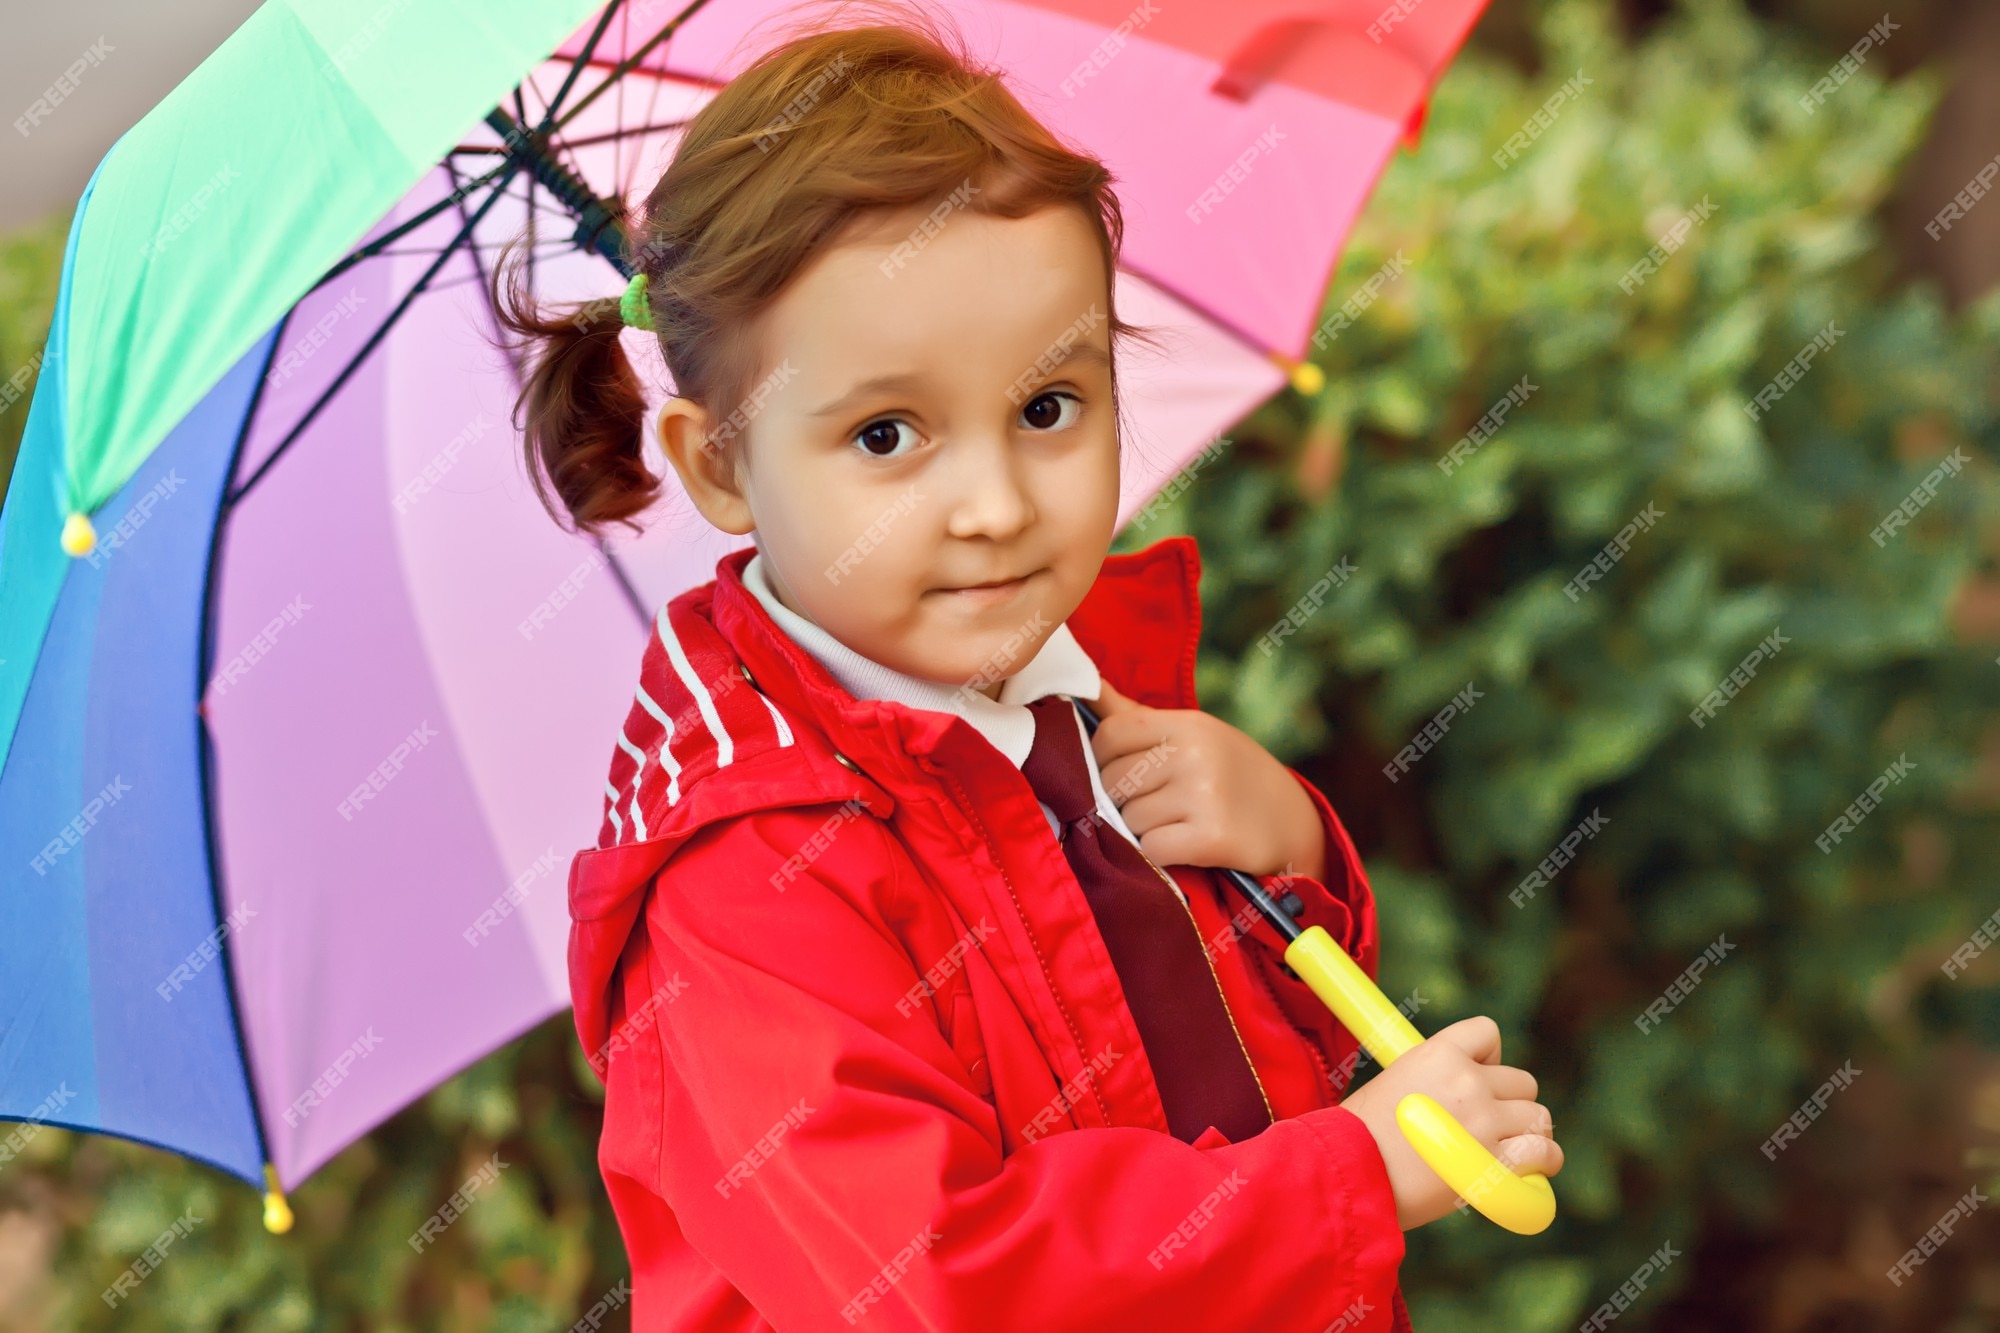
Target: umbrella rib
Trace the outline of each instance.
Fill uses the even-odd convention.
[[[223,874],[216,814],[219,801],[213,757],[214,740],[205,709],[206,684],[213,657],[219,611],[217,590],[222,550],[222,530],[230,509],[226,502],[216,509],[209,538],[202,595],[201,630],[197,648],[195,709],[197,740],[198,788],[202,795],[203,844],[212,908],[219,923],[228,921],[224,906]],[[231,932],[224,931],[218,950],[230,1020],[246,1082],[260,1162],[274,1163],[264,1126],[254,1062],[243,1027]],[[296,309],[296,304],[279,318],[234,441],[227,476],[235,473],[261,410],[269,373]]]
[[[515,197],[525,204],[533,208],[538,215],[545,218],[552,218],[562,223],[572,223],[576,221],[575,216],[560,206],[560,202],[553,199],[547,202],[533,198],[532,187],[534,183],[532,175],[524,173],[523,179],[527,180],[529,188],[524,194]],[[544,248],[561,244],[574,246],[570,241],[559,242],[553,240],[541,243]]]
[[[360,262],[379,253],[388,246],[451,207],[454,201],[447,196],[374,240],[367,243],[352,252],[327,271],[314,286],[314,291]],[[466,188],[476,189],[505,174],[512,175],[509,163],[503,163],[471,181]]]
[[[535,132],[546,133],[555,123],[557,114],[582,70],[589,62],[598,44],[611,22],[623,9],[624,0],[610,0],[599,16],[599,21],[577,56],[553,99],[545,108],[544,118]]]
[[[377,257],[434,257],[442,251],[419,247],[408,249],[400,249],[381,252]],[[551,241],[542,243],[539,248],[545,253],[559,254],[568,252],[575,248],[566,242]],[[507,242],[499,241],[488,241],[461,247],[469,251],[480,252],[504,248]]]
[[[528,239],[528,251],[526,261],[526,292],[531,301],[535,299],[537,290],[535,255],[538,233],[537,222],[536,183],[533,174],[529,173],[525,179],[525,197],[527,208],[525,231]],[[525,99],[520,85],[516,85],[513,95],[517,124],[526,124],[528,119],[525,107]]]
[[[494,333],[501,333],[503,326],[494,303],[494,294],[488,282],[486,269],[477,244],[473,242],[467,248]],[[518,356],[518,349],[511,344],[503,344],[508,364],[518,392],[525,384],[524,368]],[[462,195],[458,199],[458,210],[465,233],[471,232],[473,224],[467,213]],[[456,170],[448,166],[448,170],[456,181]]]
[[[613,166],[611,180],[618,186],[622,198],[623,166],[623,139],[614,139],[613,144]],[[621,125],[625,124],[626,101],[626,89],[621,79],[617,99],[616,122]],[[628,7],[620,16],[621,46],[629,48],[630,32],[630,11]],[[571,144],[573,150],[577,145]]]
[[[628,198],[637,182],[641,156],[635,145],[627,176],[620,178],[619,187],[621,197]],[[658,101],[665,81],[657,78],[652,80],[646,111],[642,119],[650,123],[657,112]],[[648,129],[665,129],[678,128],[688,122],[681,118],[670,125],[655,127],[648,125]],[[580,141],[573,141],[572,146],[579,146]],[[621,124],[623,119],[621,94]]]
[[[535,210],[528,220],[528,245],[525,251],[529,294],[533,295],[536,289],[534,279],[537,263],[542,260],[578,252],[573,241],[564,239],[541,241],[535,239],[535,222],[538,217],[549,217],[564,222],[574,221],[573,215],[536,201],[531,206]],[[427,290],[434,293],[459,289],[483,279],[483,275],[447,279],[433,282]],[[536,185],[532,177],[525,174],[521,178],[531,196]],[[434,253],[425,249],[389,253],[407,255],[426,255]],[[482,249],[504,248],[506,242],[490,243],[476,247]]]
[[[555,204],[528,197],[509,195],[532,208],[541,216],[553,219],[560,223],[571,223],[576,220],[573,214]],[[421,255],[434,255],[440,251],[430,246],[418,244],[408,247],[377,250],[367,258]],[[576,248],[571,241],[563,240],[538,241],[531,239],[530,243],[545,251],[552,251]],[[507,243],[503,241],[487,241],[478,243],[485,249],[495,249]],[[444,202],[448,205],[458,202],[447,198]]]
[[[642,124],[582,137],[567,137],[562,142],[566,148],[573,149],[626,140],[683,128],[689,123],[688,117],[668,121]],[[453,150],[454,155],[464,156],[501,154],[509,150],[500,145],[463,145]],[[628,169],[628,175],[637,171],[635,162]]]
[[[602,537],[596,537],[594,543],[610,569],[628,604],[634,612],[641,626],[650,626],[654,617],[647,609],[619,559],[608,547]]]
[[[1147,282],[1239,340],[1246,346],[1268,356],[1274,350],[1266,347],[1262,339],[1251,334],[1229,318],[1218,313],[1161,279],[1121,258],[1118,267]]]
[[[525,86],[532,88],[545,110],[550,100],[542,91],[540,87],[537,70],[530,70],[527,74]],[[524,109],[520,119],[520,124],[524,125],[532,124]]]
[[[306,412],[243,484],[224,496],[223,508],[234,508],[302,435],[333,397],[381,342],[478,224],[504,194],[507,182],[518,168],[518,161],[511,158],[496,188],[481,204],[458,234],[425,271]]]
[[[636,68],[662,43],[672,36],[684,22],[704,7],[708,0],[691,0],[690,4],[637,50],[613,67],[602,82],[580,98],[567,112],[554,122],[555,128],[563,128],[600,96],[611,83],[622,78]]]

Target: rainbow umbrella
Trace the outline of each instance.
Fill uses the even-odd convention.
[[[289,1225],[283,1193],[412,1098],[567,1005],[565,867],[600,826],[604,769],[656,611],[745,541],[712,531],[673,491],[634,540],[603,544],[551,524],[524,475],[510,413],[519,371],[495,345],[483,279],[500,244],[527,231],[535,293],[552,300],[613,296],[622,288],[623,201],[648,187],[689,115],[778,34],[779,3],[562,0],[271,0],[105,156],[76,210],[41,374],[0,530],[0,832],[0,1117],[28,1122],[0,1139],[0,1162],[41,1122],[123,1136],[187,1154],[266,1189],[268,1226]],[[1129,229],[1116,297],[1127,318],[1166,328],[1174,354],[1121,367],[1134,432],[1122,513],[1128,518],[1207,441],[1288,382],[1318,388],[1305,354],[1321,291],[1358,209],[1484,0],[1320,6],[1304,17],[1285,0],[1161,7],[1124,0],[963,0],[949,7],[964,33],[1056,131],[1100,154],[1117,174]],[[631,333],[634,359],[665,394],[656,345]]]

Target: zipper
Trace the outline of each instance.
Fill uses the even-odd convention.
[[[1277,1117],[1231,1012],[1206,946],[1206,941],[1201,938],[1199,924],[1193,916],[1191,908],[1173,881],[1138,848],[1145,862],[1162,880],[1179,905],[1195,934],[1219,1001],[1229,1022],[1246,1065],[1250,1069],[1271,1123],[1275,1124]],[[1122,836],[1111,830],[1108,836]]]
[[[1287,1024],[1308,1054],[1314,1066],[1319,1072],[1325,1092],[1325,1105],[1339,1105],[1340,1090],[1335,1087],[1332,1066],[1318,1044],[1307,1031],[1294,1022],[1274,989],[1270,980],[1262,971],[1269,963],[1260,959],[1247,966],[1272,1004],[1274,1010],[1286,1019]]]

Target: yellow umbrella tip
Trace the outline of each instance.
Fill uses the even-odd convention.
[[[1325,371],[1312,361],[1302,361],[1295,364],[1290,371],[1290,380],[1293,388],[1302,395],[1308,397],[1317,396],[1325,387]]]
[[[96,535],[93,526],[87,516],[79,512],[72,512],[67,517],[61,535],[61,544],[66,553],[73,557],[87,556],[95,547]]]
[[[263,1219],[266,1230],[274,1234],[283,1234],[291,1228],[294,1218],[278,1179],[273,1165],[267,1163],[264,1168],[266,1186]]]

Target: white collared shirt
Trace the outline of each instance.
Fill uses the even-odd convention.
[[[1021,768],[1032,748],[1036,724],[1026,705],[1051,693],[1095,700],[1103,687],[1098,669],[1065,624],[1058,626],[1030,661],[1003,681],[997,702],[978,691],[910,676],[863,656],[781,602],[769,582],[760,548],[742,569],[742,581],[782,629],[857,699],[888,699],[911,707],[959,714],[1015,766]],[[1106,792],[1081,716],[1072,710],[1100,818],[1138,848],[1138,842]]]

